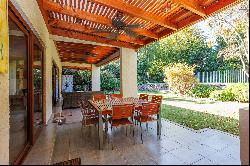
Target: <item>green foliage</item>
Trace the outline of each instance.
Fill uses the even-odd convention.
[[[86,87],[87,89],[85,90],[91,90],[91,82],[92,84],[91,77],[91,71],[83,70],[66,69],[63,69],[62,74],[65,75],[73,75],[73,90],[76,91],[84,91]]]
[[[227,90],[234,94],[235,100],[241,102],[248,102],[249,100],[249,84],[247,83],[236,83],[238,84],[233,84],[227,87],[226,89],[229,89]]]
[[[166,78],[166,82],[167,82],[171,90],[172,90],[175,92],[183,95],[188,93],[192,88],[194,86],[197,84],[197,81],[194,75],[194,66],[190,66],[186,64],[181,63],[177,63],[168,66],[165,71]]]
[[[215,44],[211,47],[208,42],[205,36],[203,31],[196,26],[192,26],[194,27],[187,28],[157,42],[151,44],[139,50],[138,55],[138,84],[144,84],[150,82],[164,82],[164,66],[167,66],[173,63],[185,63],[191,65],[196,65],[195,72],[200,71],[215,71],[220,69],[223,70],[229,69],[242,68],[241,62],[238,57],[230,59],[226,59],[222,56],[218,56],[218,52],[226,47],[226,43],[222,37],[218,37]]]
[[[230,91],[226,89],[224,90],[218,90],[214,91],[210,94],[210,98],[212,98],[218,101],[235,101],[235,95]]]
[[[152,64],[148,71],[149,77],[151,78],[150,83],[162,83],[158,81],[164,80],[164,76],[165,78],[164,73],[165,65],[161,60],[157,60],[153,62],[152,63]]]
[[[249,85],[247,82],[246,84],[240,83],[236,83],[238,84],[234,84],[230,85],[224,89],[222,90],[217,90],[212,92],[210,96],[210,98],[212,98],[216,100],[223,101],[234,101],[245,102],[249,102]]]
[[[162,117],[174,122],[188,127],[197,130],[207,128],[215,129],[230,133],[235,135],[239,135],[239,121],[235,119],[231,118],[223,117],[215,115],[202,112],[199,112],[187,109],[176,107],[169,105],[163,105],[162,112]]]
[[[115,61],[110,63],[109,64],[102,67],[101,68],[101,90],[105,92],[106,93],[112,93],[120,90],[120,65],[119,61]]]
[[[192,96],[200,98],[208,98],[210,96],[211,92],[216,91],[214,90],[218,90],[221,89],[215,86],[209,85],[198,84],[197,86],[196,84],[196,86],[192,88]]]

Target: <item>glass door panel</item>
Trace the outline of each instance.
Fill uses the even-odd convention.
[[[10,113],[10,141],[9,146],[10,146],[9,150],[10,164],[13,164],[19,155],[24,149],[28,142],[28,108],[27,104],[28,88],[28,46],[28,38],[18,27],[10,18],[9,21],[9,91]]]
[[[41,127],[43,123],[43,60],[42,62],[43,57],[43,53],[41,49],[35,44],[34,47],[33,67],[34,89],[34,134],[36,134],[37,129]]]

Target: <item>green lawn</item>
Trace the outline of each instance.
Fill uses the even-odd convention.
[[[195,111],[182,108],[180,108],[168,105],[163,105],[162,108],[162,117],[169,120],[196,130],[207,128],[215,129],[230,133],[235,135],[239,135],[239,121],[235,119],[223,117],[206,113],[200,112]]]

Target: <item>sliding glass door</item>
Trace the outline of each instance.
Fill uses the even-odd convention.
[[[9,146],[10,152],[10,164],[13,164],[20,154],[25,148],[28,143],[28,130],[29,122],[28,101],[27,103],[28,97],[28,81],[30,81],[28,75],[28,37],[16,24],[13,20],[9,18],[9,91],[10,113],[10,142]]]
[[[10,122],[10,130],[9,153],[10,164],[20,164],[31,147],[34,143],[39,132],[45,121],[44,106],[44,88],[45,76],[43,75],[44,67],[44,54],[43,47],[35,36],[32,31],[12,4],[9,2],[8,14],[9,18],[9,86]]]

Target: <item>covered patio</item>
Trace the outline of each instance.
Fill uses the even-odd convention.
[[[34,0],[27,1],[21,0],[8,0],[2,2],[9,8],[5,13],[6,28],[10,30],[4,33],[10,38],[10,43],[6,43],[5,47],[9,52],[7,58],[8,69],[0,75],[1,82],[0,91],[3,98],[0,103],[4,111],[0,113],[3,118],[0,123],[0,155],[0,164],[53,164],[77,158],[81,158],[81,164],[181,164],[241,164],[240,157],[240,139],[236,136],[210,129],[196,131],[176,124],[161,118],[156,114],[159,121],[150,123],[148,130],[143,123],[144,139],[143,145],[141,141],[139,125],[135,125],[134,134],[135,143],[133,143],[132,131],[124,127],[105,131],[105,125],[100,124],[103,117],[99,115],[99,129],[97,126],[87,127],[82,130],[82,113],[80,108],[62,109],[63,100],[62,93],[62,69],[67,68],[91,71],[92,92],[101,92],[100,67],[116,60],[120,60],[120,93],[123,98],[129,98],[138,99],[137,70],[137,50],[151,43],[166,37],[198,22],[239,2],[235,0],[153,0]],[[24,135],[19,133],[16,138],[12,132],[14,118],[18,119],[25,131]],[[15,106],[17,98],[24,98],[21,103],[25,103],[21,109],[26,111],[23,117],[17,117],[12,112],[21,108]],[[17,137],[26,137],[22,147],[13,155],[11,151],[16,148],[10,144],[10,140],[14,142],[20,138]],[[53,122],[54,118],[57,113],[62,114],[66,120],[65,124],[59,125]],[[20,48],[12,41],[17,41],[17,36],[23,43],[27,43],[25,49]],[[26,74],[22,82],[20,77],[20,67]],[[25,55],[26,59],[21,64],[19,54]],[[114,145],[114,149],[110,148],[109,137]],[[22,53],[17,52],[22,49]]]
[[[140,134],[140,129],[137,125],[135,132],[136,143],[133,143],[132,135],[130,134],[126,136],[126,132],[125,128],[118,128],[111,132],[109,128],[108,135],[112,138],[114,146],[113,150],[108,142],[106,133],[104,139],[104,150],[99,150],[98,141],[98,131],[97,127],[86,128],[84,131],[81,131],[81,114],[80,109],[66,109],[62,111],[66,117],[66,124],[62,125],[58,125],[50,121],[41,133],[37,141],[25,160],[23,164],[31,165],[33,164],[44,165],[53,164],[76,158],[81,158],[82,165],[191,165],[240,165],[240,142],[239,137],[215,130],[212,129],[194,130],[163,119],[162,122],[162,135],[160,140],[157,140],[156,129],[156,123],[149,123],[149,130],[145,131],[147,126],[143,125],[144,133],[144,143],[141,145]],[[57,111],[60,111],[61,107],[57,107]]]

